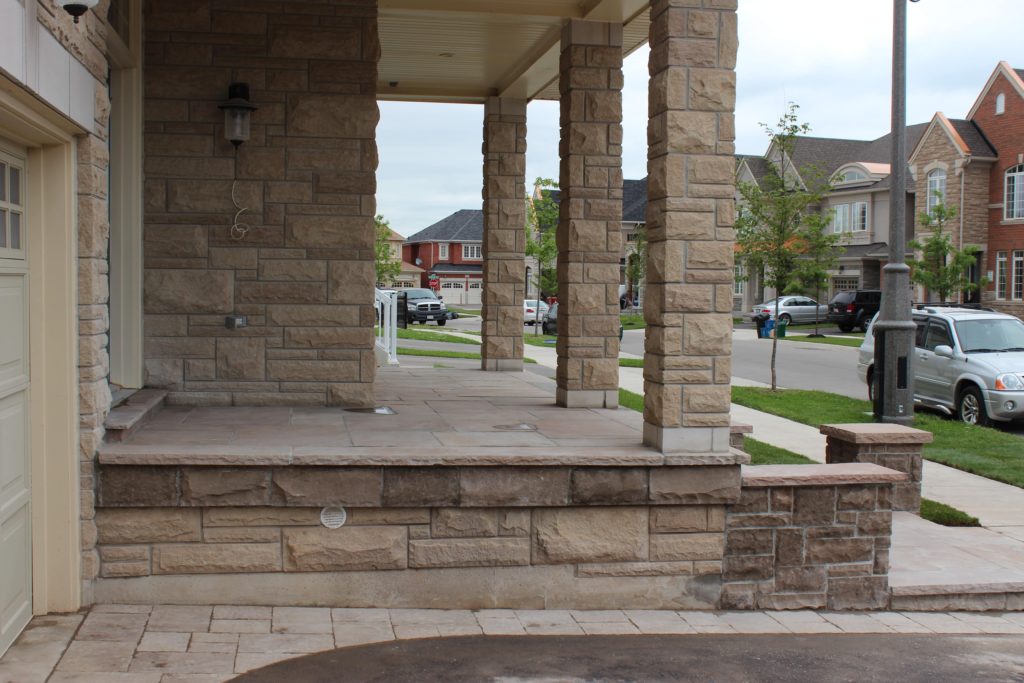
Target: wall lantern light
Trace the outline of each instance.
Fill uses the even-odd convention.
[[[58,0],[58,5],[63,8],[66,12],[74,18],[74,23],[78,25],[80,16],[85,14],[88,10],[93,8],[98,4],[98,0]]]
[[[251,113],[259,109],[249,101],[249,87],[247,83],[233,83],[229,85],[228,99],[220,104],[219,108],[224,111],[224,136],[237,148],[250,138]]]

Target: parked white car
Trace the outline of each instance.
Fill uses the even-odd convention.
[[[779,319],[788,323],[806,323],[815,321],[815,312],[817,309],[817,321],[825,322],[828,311],[828,305],[819,303],[808,297],[796,295],[779,297]],[[774,319],[776,310],[776,302],[774,299],[762,304],[755,305],[750,312],[743,316],[751,321],[761,315],[768,315],[770,319]]]
[[[914,381],[914,403],[936,409],[970,424],[988,425],[995,421],[1007,421],[1024,418],[1024,324],[1018,318],[990,310],[925,305],[913,310],[913,319],[917,326],[914,350],[910,365]],[[874,397],[874,336],[872,330],[877,314],[860,349],[858,374],[868,387],[869,399]]]
[[[548,304],[542,300],[528,300],[523,300],[524,321],[526,325],[534,325],[537,320],[542,321],[549,308]]]

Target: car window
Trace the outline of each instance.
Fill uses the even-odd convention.
[[[965,320],[956,321],[956,328],[960,342],[961,349],[966,353],[977,352],[995,352],[1024,349],[1024,323],[1016,319],[1004,318],[997,319]]]
[[[944,345],[952,347],[952,342],[950,333],[947,324],[942,321],[933,320],[929,323],[925,345],[925,349],[934,350],[937,346]]]
[[[924,348],[925,333],[927,328],[927,319],[915,319],[914,321],[917,327],[915,337],[915,346],[919,348]]]
[[[850,291],[838,292],[831,300],[831,303],[842,303],[844,304],[853,302],[857,293]]]

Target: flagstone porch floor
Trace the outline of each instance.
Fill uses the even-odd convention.
[[[554,405],[554,381],[531,373],[496,373],[465,369],[401,367],[380,369],[375,387],[377,406],[393,409],[394,414],[375,414],[334,408],[296,407],[210,407],[166,406],[125,442],[104,444],[99,462],[112,465],[181,463],[199,465],[241,464],[256,461],[268,465],[493,464],[545,465],[583,463],[592,465],[733,464],[748,461],[738,452],[692,456],[667,456],[642,445],[642,414],[629,409],[566,409]]]

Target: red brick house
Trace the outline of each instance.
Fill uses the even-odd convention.
[[[420,286],[432,288],[450,304],[477,305],[482,304],[483,270],[483,229],[484,219],[482,210],[463,209],[406,238],[401,259],[423,269]]]

